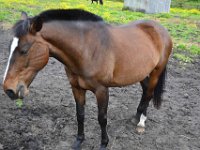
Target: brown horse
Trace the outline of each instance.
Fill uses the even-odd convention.
[[[159,108],[161,104],[161,98],[165,81],[166,66],[172,49],[172,42],[167,30],[157,23],[153,21],[138,21],[130,23],[126,25],[114,26],[105,23],[102,18],[86,11],[75,9],[68,10],[48,10],[32,18],[28,18],[26,13],[22,13],[21,20],[16,23],[14,27],[14,37],[10,49],[10,54],[4,78],[3,87],[8,96],[12,99],[23,98],[28,92],[28,88],[31,83],[38,72],[47,64],[49,57],[53,57],[63,63],[71,85],[76,104],[78,128],[77,138],[74,144],[74,149],[79,149],[84,139],[84,114],[85,96],[86,90],[90,90],[96,95],[98,107],[98,119],[101,129],[101,149],[106,149],[109,140],[106,129],[107,123],[107,111],[109,95],[108,87],[124,86],[140,82],[143,90],[141,101],[137,109],[137,117],[139,120],[137,127],[137,132],[143,132],[147,113],[147,108],[152,97],[155,108]]]

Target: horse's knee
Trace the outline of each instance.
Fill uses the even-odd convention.
[[[100,125],[100,126],[105,127],[107,124],[107,116],[104,114],[99,114],[98,117],[98,121]]]

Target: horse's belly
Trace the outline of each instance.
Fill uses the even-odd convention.
[[[139,52],[133,52],[131,55],[131,52],[130,52],[126,54],[121,54],[126,56],[119,56],[122,58],[119,58],[120,61],[116,63],[116,67],[114,73],[113,72],[113,77],[112,84],[116,85],[117,86],[121,86],[126,85],[133,84],[137,82],[141,81],[151,73],[158,63],[159,59],[159,54],[155,51],[151,51],[153,52],[147,52],[143,54],[142,54]]]
[[[113,86],[124,86],[136,83],[143,80],[144,79],[150,74],[154,67],[150,67],[151,69],[146,68],[144,69],[136,69],[134,70],[124,71],[120,74],[114,76],[112,81],[111,84]]]

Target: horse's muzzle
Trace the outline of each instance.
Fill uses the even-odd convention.
[[[18,97],[12,89],[7,89],[5,92],[9,97],[11,100],[14,100],[18,98]]]
[[[28,89],[22,84],[21,84],[17,86],[16,93],[15,90],[11,89],[6,89],[5,92],[7,94],[11,100],[15,100],[19,98],[22,99],[26,96],[25,95],[29,94],[28,93]]]
[[[17,88],[17,92],[16,92],[18,96],[18,98],[23,99],[25,95],[25,89],[24,85],[19,85]]]

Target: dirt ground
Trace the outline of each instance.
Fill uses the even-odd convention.
[[[141,97],[141,88],[139,84],[121,88],[110,88],[110,99],[108,113],[108,132],[110,139],[108,150],[196,150],[200,150],[200,60],[198,57],[195,62],[190,64],[182,64],[172,57],[168,65],[168,77],[162,106],[160,110],[156,110],[151,103],[148,112],[148,119],[146,122],[146,129],[145,133],[140,135],[135,132],[136,124],[134,117],[139,102]],[[0,25],[0,149],[9,150],[70,150],[76,134],[77,127],[75,111],[75,103],[73,99],[71,89],[65,74],[63,65],[56,60],[51,58],[48,64],[37,76],[31,85],[30,90],[30,95],[24,99],[24,104],[22,108],[18,108],[13,100],[12,102],[4,93],[2,87],[3,76],[9,53],[8,47],[12,37],[9,30],[5,30]],[[82,150],[95,150],[99,148],[100,142],[100,128],[97,119],[97,109],[95,97],[90,91],[87,94],[85,130],[86,139],[83,144]]]

